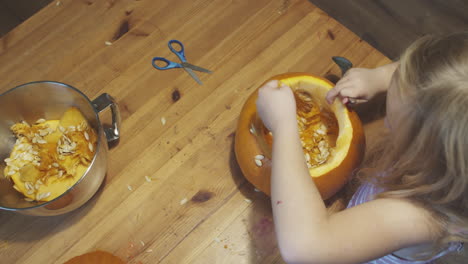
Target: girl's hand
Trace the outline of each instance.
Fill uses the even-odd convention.
[[[383,92],[387,90],[392,76],[398,66],[398,62],[396,62],[373,69],[359,68],[354,68],[350,69],[336,85],[336,86],[327,93],[326,99],[331,104],[337,97],[345,104],[349,102],[356,103],[366,102],[375,96],[378,92]]]
[[[327,101],[331,104],[337,98],[345,104],[349,102],[363,102],[367,101],[373,97],[377,93],[379,89],[377,87],[381,84],[378,75],[374,72],[378,69],[352,68],[345,74],[341,80],[339,80],[335,87],[328,92],[326,97]]]
[[[257,111],[265,126],[273,133],[279,128],[283,126],[288,126],[286,123],[296,124],[296,105],[294,96],[292,90],[287,86],[283,84],[279,87],[279,83],[276,79],[267,83],[258,90],[258,98],[256,103],[257,107]]]

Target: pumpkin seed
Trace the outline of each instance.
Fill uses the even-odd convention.
[[[262,160],[265,158],[264,155],[258,154],[260,155],[257,155],[256,154],[255,159]]]
[[[255,159],[255,163],[258,167],[262,167],[263,164],[261,160]]]
[[[26,188],[26,189],[31,190],[33,189],[33,185],[29,182],[25,182],[25,184],[24,184]]]
[[[51,195],[51,192],[46,192],[48,193],[38,193],[36,196],[36,200],[40,201],[41,200],[47,198]]]

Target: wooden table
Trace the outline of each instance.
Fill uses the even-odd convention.
[[[283,263],[276,245],[269,198],[258,192],[245,180],[237,165],[233,150],[233,138],[240,109],[251,92],[268,77],[281,73],[300,71],[320,75],[339,74],[339,70],[330,59],[334,54],[348,57],[356,66],[373,67],[390,62],[384,56],[306,0],[258,0],[254,1],[196,0],[161,1],[153,0],[62,0],[53,2],[0,40],[0,93],[25,82],[40,80],[55,80],[77,87],[92,99],[106,91],[119,101],[123,120],[120,145],[111,150],[108,173],[102,188],[87,204],[72,213],[54,217],[30,217],[4,211],[0,212],[0,258],[2,263],[62,263],[74,256],[98,249],[108,251],[132,263]],[[189,62],[213,70],[213,74],[198,74],[204,83],[201,87],[182,69],[159,71],[150,66],[152,57],[162,56],[177,60],[166,46],[169,39],[177,39],[184,42]],[[151,177],[151,182],[145,181],[145,176]]]

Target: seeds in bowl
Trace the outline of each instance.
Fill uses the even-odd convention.
[[[14,183],[13,188],[24,195],[26,201],[51,201],[66,191],[72,186],[83,176],[95,154],[95,147],[97,136],[95,131],[76,107],[68,108],[59,120],[48,120],[40,118],[31,125],[25,120],[12,125],[11,130],[17,139],[12,149],[9,157],[5,160],[6,166],[3,174]]]

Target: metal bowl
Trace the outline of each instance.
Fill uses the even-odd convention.
[[[47,216],[63,214],[71,211],[83,205],[95,194],[104,179],[107,169],[108,144],[119,139],[120,116],[117,104],[113,98],[105,92],[92,101],[78,89],[66,84],[50,81],[40,81],[20,85],[0,95],[0,205],[0,209],[13,211],[28,215]],[[54,200],[47,202],[26,201],[21,193],[14,190],[12,181],[4,176],[5,163],[4,159],[8,158],[16,140],[9,127],[23,120],[33,124],[38,118],[53,119],[59,119],[66,110],[72,106],[77,107],[95,130],[98,136],[95,154],[86,172],[75,184]],[[104,128],[99,118],[99,113],[110,106],[112,114],[112,127]]]

